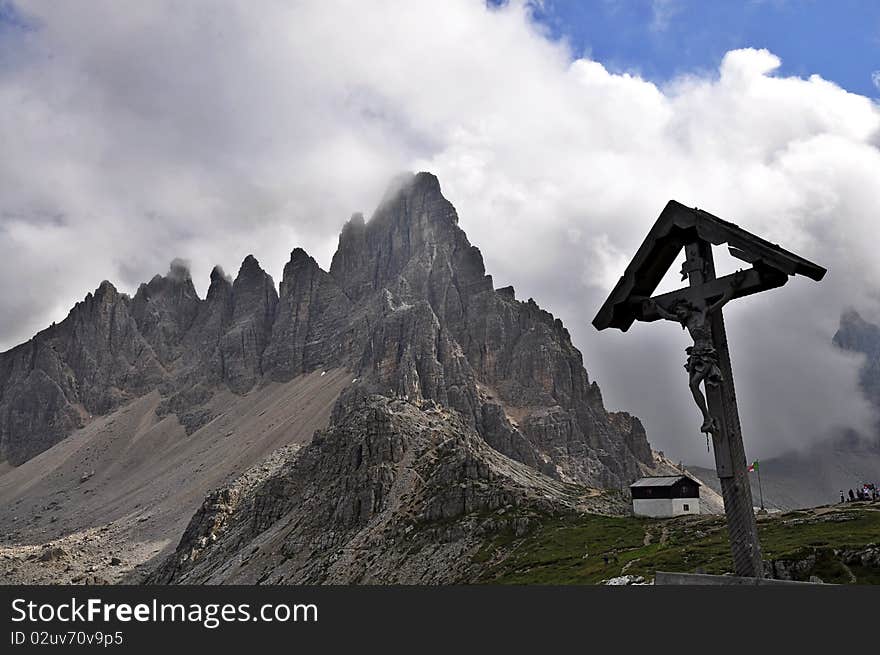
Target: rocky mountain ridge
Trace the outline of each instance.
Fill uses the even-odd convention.
[[[158,389],[162,398],[157,415],[174,414],[189,434],[216,418],[209,401],[220,388],[240,395],[317,370],[346,368],[356,381],[345,390],[343,407],[377,394],[418,403],[426,400],[455,411],[467,427],[498,452],[558,480],[604,487],[623,487],[653,462],[642,424],[633,416],[606,412],[598,386],[589,380],[580,355],[561,322],[531,300],[520,302],[511,288],[495,290],[478,249],[469,243],[452,205],[443,197],[436,176],[421,173],[396,180],[369,222],[356,213],[344,227],[329,272],[301,249],[293,250],[277,292],[273,280],[250,255],[232,282],[216,267],[205,299],[199,299],[186,267],[175,261],[167,275],[154,277],[129,298],[106,281],[73,308],[65,320],[37,334],[32,340],[0,355],[0,457],[16,466],[64,439],[72,431],[134,399]]]
[[[507,530],[522,534],[530,528],[530,517],[544,517],[565,511],[624,512],[628,504],[621,492],[601,492],[554,480],[491,449],[459,413],[428,401],[415,402],[375,395],[341,404],[341,414],[302,451],[291,453],[281,467],[255,481],[246,477],[209,495],[186,529],[176,551],[147,578],[148,583],[327,584],[444,584],[475,578],[483,568],[473,558],[486,536]]]

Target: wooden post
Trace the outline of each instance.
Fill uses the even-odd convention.
[[[705,385],[709,412],[718,424],[713,439],[717,473],[721,483],[735,572],[739,576],[759,578],[763,577],[763,568],[738,412],[729,351],[723,317],[723,309],[716,309],[711,316],[712,337],[723,379],[716,387]],[[716,278],[711,244],[701,239],[686,245],[687,267],[690,287],[698,287]]]

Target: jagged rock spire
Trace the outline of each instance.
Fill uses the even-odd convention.
[[[180,345],[186,332],[197,315],[200,301],[193,284],[188,267],[182,260],[176,259],[170,263],[169,271],[165,276],[155,275],[149,283],[140,285],[132,301],[131,311],[140,331],[163,363],[170,363],[180,355]]]
[[[271,340],[264,355],[264,369],[271,378],[277,380],[288,380],[296,375],[321,367],[332,367],[345,363],[350,352],[342,336],[351,308],[351,303],[334,279],[319,267],[316,261],[301,248],[295,248],[284,269],[276,318],[273,326]]]
[[[224,336],[221,347],[224,365],[224,377],[232,390],[241,393],[250,390],[262,375],[261,359],[268,342],[279,298],[272,277],[263,270],[254,255],[247,255],[232,286],[233,307],[231,323]]]

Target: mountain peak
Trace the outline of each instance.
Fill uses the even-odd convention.
[[[861,353],[871,356],[880,356],[880,327],[866,320],[854,309],[849,309],[842,314],[840,319],[839,328],[833,338],[833,343],[844,350]]]
[[[229,282],[231,281],[229,277],[225,272],[225,270],[219,265],[215,265],[210,274],[210,279],[211,283],[219,282],[224,281]]]
[[[252,255],[248,255],[243,261],[236,278],[233,283],[233,287],[237,295],[245,294],[255,292],[259,295],[274,296],[275,300],[270,300],[271,303],[278,299],[273,279],[260,265],[257,259]]]
[[[365,225],[365,221],[364,216],[362,212],[354,212],[348,220],[343,227],[343,231],[355,229],[362,229]]]
[[[305,261],[315,261],[304,249],[300,247],[295,247],[291,252],[290,259],[290,263],[297,263]]]
[[[407,173],[396,176],[387,187],[382,199],[370,223],[374,223],[387,213],[383,210],[390,207],[393,214],[399,214],[403,217],[413,218],[418,216],[418,211],[434,208],[438,205],[443,210],[430,212],[430,218],[452,218],[456,225],[458,218],[453,207],[443,195],[438,178],[433,174],[426,172],[420,172],[415,174]],[[405,211],[401,214],[399,210],[399,203],[403,203],[408,207],[417,211]]]
[[[258,261],[253,254],[249,254],[244,259],[239,270],[238,277],[239,277],[262,273],[264,272]]]
[[[453,207],[443,195],[438,178],[430,172],[408,173],[397,174],[388,185],[376,210],[367,225],[367,230],[377,223],[381,223],[384,217],[391,215],[411,219],[419,217],[421,211],[429,207],[440,208],[442,211],[431,211],[427,217],[431,219],[450,219],[457,225],[458,218]],[[350,224],[355,228],[363,224],[363,214],[354,214],[346,226]],[[401,212],[401,206],[415,210]]]
[[[273,308],[277,298],[274,281],[270,275],[261,267],[257,259],[252,255],[248,255],[243,261],[233,285],[236,294],[242,301],[246,295],[255,294],[265,299]],[[238,299],[235,304],[240,304]]]
[[[210,304],[218,301],[228,302],[232,289],[232,281],[221,266],[218,265],[213,268],[210,275],[210,285],[207,292],[206,301]]]
[[[849,308],[841,314],[840,321],[840,325],[855,325],[860,326],[866,324],[866,322],[855,308]]]
[[[114,285],[108,280],[103,280],[94,293],[95,300],[96,299],[108,302],[115,301],[119,295],[118,291]]]
[[[432,191],[438,193],[442,192],[441,191],[439,180],[437,176],[429,172],[422,171],[415,174],[413,181],[413,186],[421,189],[425,191]]]
[[[142,301],[157,295],[171,293],[178,296],[186,296],[197,300],[197,295],[192,280],[188,262],[178,258],[176,258],[170,262],[168,274],[164,275],[157,274],[147,283],[141,283],[135,296],[136,300]]]
[[[308,269],[320,269],[317,263],[302,247],[296,247],[291,253],[289,261],[285,264],[282,275],[282,288],[286,284],[291,283],[293,277]]]
[[[458,226],[458,216],[453,206],[442,194],[438,178],[429,172],[399,174],[389,185],[381,202],[368,222],[364,222],[362,215],[356,214],[347,222],[340,235],[338,248],[331,263],[330,273],[353,299],[396,283],[401,275],[421,286],[430,275],[430,269],[452,269],[469,278],[483,264],[479,252],[470,245],[465,234]],[[483,272],[479,271],[478,277],[483,278]],[[478,283],[480,290],[486,285]]]
[[[191,280],[191,276],[189,262],[180,258],[176,258],[171,261],[169,268],[169,272],[166,277],[176,282],[183,282]]]
[[[206,405],[219,384],[244,395],[266,380],[284,382],[305,373],[341,368],[351,372],[352,399],[363,393],[395,394],[416,401],[429,400],[455,411],[497,451],[555,477],[619,487],[631,481],[648,462],[645,433],[607,415],[597,388],[589,382],[581,357],[560,321],[534,303],[517,301],[512,287],[495,292],[481,255],[458,224],[457,211],[443,195],[436,175],[423,172],[398,176],[370,220],[354,213],[342,229],[329,274],[302,248],[292,249],[279,288],[253,255],[245,257],[233,283],[218,266],[211,272],[211,284],[204,302],[196,294],[186,262],[174,259],[166,276],[156,276],[118,309],[104,306],[82,317],[83,334],[105,334],[93,326],[119,326],[111,341],[132,354],[128,360],[106,360],[116,378],[84,368],[75,384],[87,387],[99,379],[115,381],[104,392],[115,397],[160,389],[164,411],[173,411],[189,433],[210,420],[215,410]],[[63,373],[73,364],[98,360],[107,340],[93,339],[94,352],[56,362],[45,371],[55,386],[70,384]],[[37,412],[14,430],[14,440],[23,443],[47,421]],[[37,411],[40,407],[13,408],[0,397],[0,438],[4,416]],[[77,407],[61,393],[55,417],[76,414]],[[107,298],[116,292],[108,282],[96,294]],[[136,362],[143,376],[132,378],[127,362]]]

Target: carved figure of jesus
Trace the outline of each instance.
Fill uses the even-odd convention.
[[[694,303],[686,299],[678,299],[667,308],[656,302],[652,303],[656,311],[662,318],[680,323],[683,329],[687,329],[694,343],[685,350],[688,356],[684,366],[689,375],[689,386],[693,397],[704,419],[699,431],[707,434],[715,432],[718,428],[716,420],[710,415],[705,397],[701,388],[701,383],[715,388],[723,379],[718,363],[718,356],[713,343],[710,315],[731,300],[735,292],[743,283],[745,276],[744,271],[737,271],[732,277],[731,284],[720,298],[710,305],[703,302]]]

